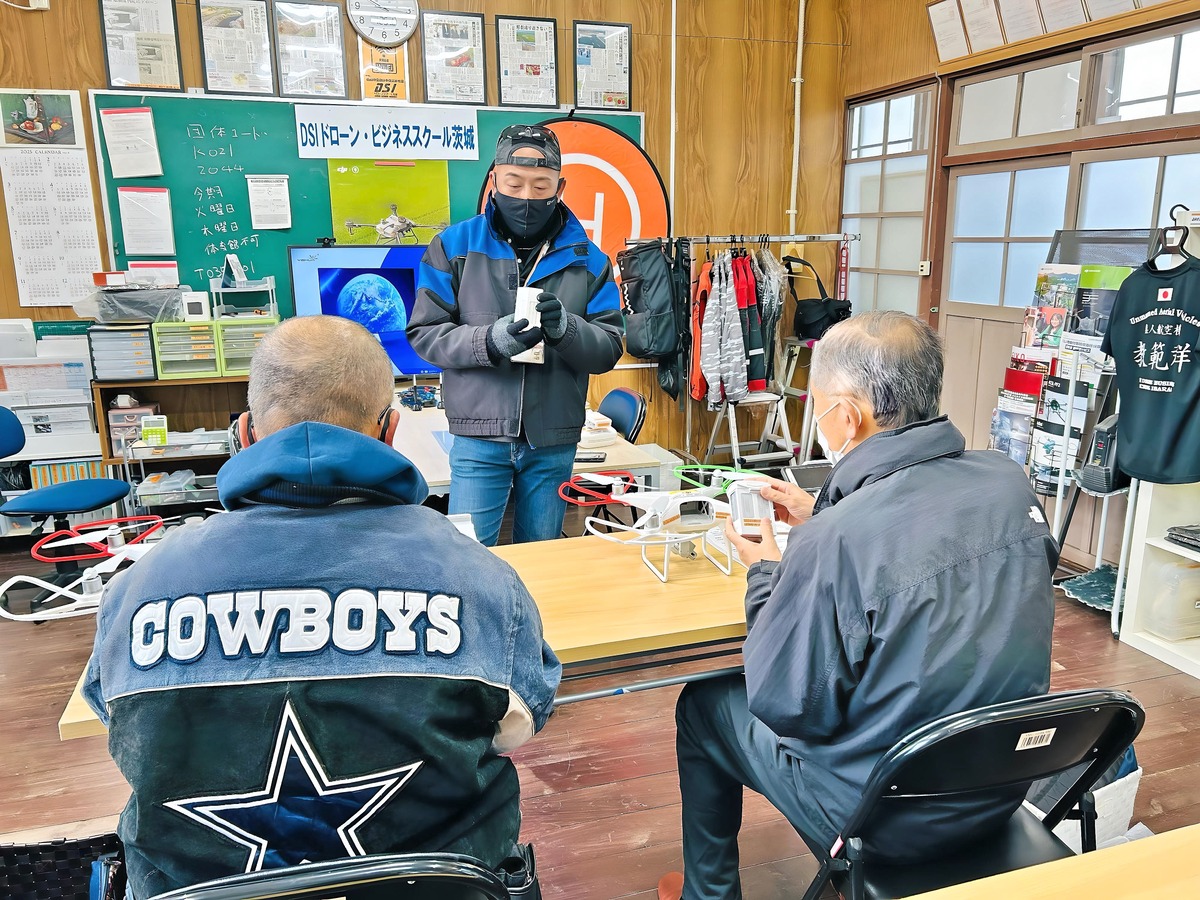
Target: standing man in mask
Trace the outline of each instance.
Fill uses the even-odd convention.
[[[432,240],[422,262],[416,302],[406,331],[413,348],[426,360],[444,370],[444,403],[452,435],[449,512],[470,514],[480,542],[495,545],[510,493],[516,489],[515,542],[551,539],[560,535],[565,506],[558,494],[559,486],[570,478],[584,417],[589,375],[611,371],[622,354],[623,319],[609,259],[587,236],[580,222],[560,200],[566,182],[561,176],[561,151],[555,134],[542,126],[513,125],[501,132],[490,177],[492,192],[484,213],[445,229]],[[540,326],[515,316],[518,287],[537,287]],[[542,343],[544,362],[522,362],[512,359]]]

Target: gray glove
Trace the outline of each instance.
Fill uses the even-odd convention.
[[[498,363],[503,360],[511,358],[526,350],[530,349],[541,341],[543,337],[541,328],[531,328],[527,319],[514,320],[514,316],[510,314],[497,320],[488,331],[486,337],[486,346],[488,354],[493,363]]]

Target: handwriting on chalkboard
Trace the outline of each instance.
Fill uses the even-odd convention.
[[[220,276],[225,253],[258,249],[260,236],[252,231],[248,220],[249,206],[244,174],[246,169],[238,160],[240,147],[268,137],[268,132],[262,129],[191,123],[186,126],[186,135],[192,148],[192,157],[195,162],[197,182],[192,189],[194,220],[189,228],[189,235],[199,238],[205,258],[213,258],[213,265],[193,268],[193,272],[202,279]],[[255,273],[253,257],[241,261],[248,272]]]

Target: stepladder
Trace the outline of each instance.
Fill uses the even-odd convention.
[[[754,392],[735,402],[723,401],[711,430],[704,458],[704,463],[710,463],[715,456],[729,452],[735,468],[753,468],[776,465],[788,465],[797,461],[806,462],[810,457],[815,426],[806,390],[792,386],[803,350],[812,348],[814,341],[787,337],[782,343],[777,391]],[[766,413],[763,428],[757,440],[741,440],[736,413],[739,408],[765,407]],[[788,419],[789,401],[804,403],[800,444],[793,442]],[[730,438],[726,443],[717,443],[723,422]]]

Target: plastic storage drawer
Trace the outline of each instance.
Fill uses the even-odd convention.
[[[214,326],[210,323],[201,324],[183,323],[155,323],[152,327],[156,365],[159,378],[164,380],[215,376],[219,374],[219,367]]]
[[[221,375],[244,375],[249,373],[251,356],[264,336],[279,320],[275,317],[258,316],[249,320],[243,319],[217,320],[216,325],[221,366]]]
[[[154,380],[157,376],[154,360],[151,330],[149,326],[135,327],[116,327],[94,326],[88,329],[89,348],[91,352],[94,380],[99,382],[147,380]]]

